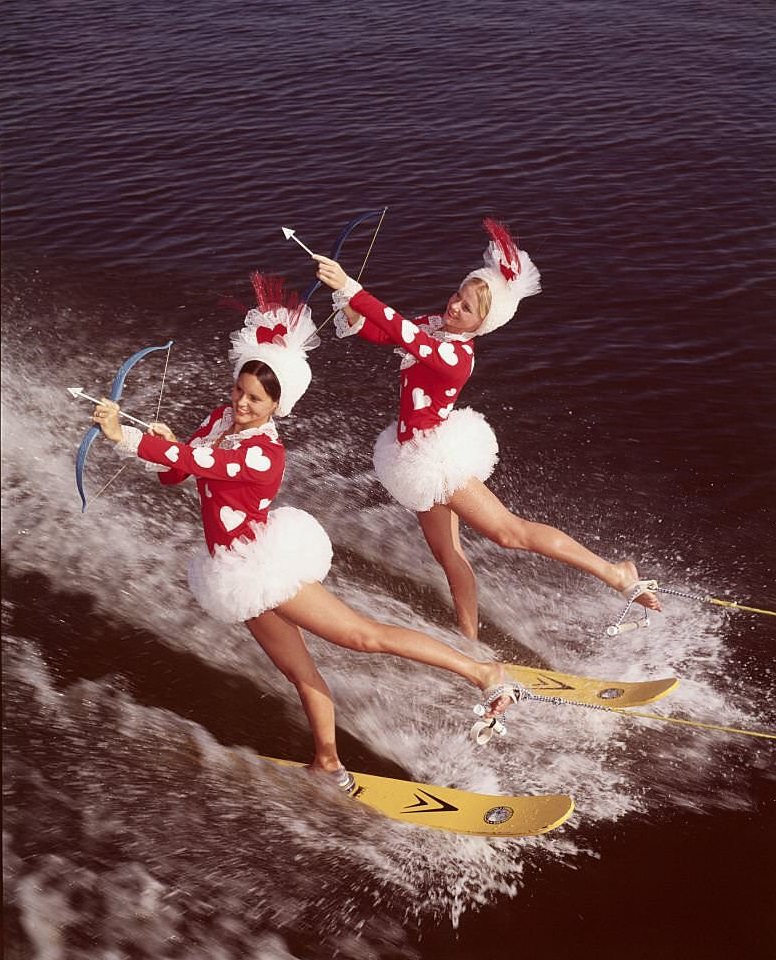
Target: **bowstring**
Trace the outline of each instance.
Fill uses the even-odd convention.
[[[355,280],[359,282],[364,272],[382,224],[384,218],[387,212],[387,207],[384,207],[377,225],[372,235],[371,241],[365,255]],[[333,318],[338,311],[333,310],[326,319],[315,329],[318,334]]]
[[[166,351],[164,368],[163,369],[160,389],[154,419],[154,421],[158,421],[166,382],[166,378],[172,345],[170,345]],[[100,488],[91,498],[92,502],[99,498],[108,488],[129,466],[130,460],[126,460],[112,476]]]

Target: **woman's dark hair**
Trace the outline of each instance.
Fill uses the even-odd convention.
[[[273,370],[265,362],[258,360],[249,360],[240,368],[240,375],[245,373],[253,375],[257,378],[268,395],[274,402],[278,402],[281,395],[281,386]]]

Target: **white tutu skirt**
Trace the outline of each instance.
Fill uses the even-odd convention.
[[[241,538],[233,542],[229,548],[218,546],[213,557],[205,546],[192,559],[189,565],[189,586],[195,598],[205,611],[216,619],[226,623],[242,622],[274,608],[295,596],[305,583],[322,581],[328,573],[332,558],[332,547],[328,536],[320,524],[307,512],[289,507],[282,507],[269,512],[266,524],[255,523],[251,525],[256,535],[254,541]]]
[[[434,504],[447,502],[455,491],[465,486],[474,477],[486,481],[498,462],[498,446],[495,435],[483,416],[469,407],[452,411],[448,419],[435,428],[418,433],[413,439],[400,444],[396,438],[396,426],[395,422],[379,435],[375,444],[373,459],[375,470],[380,481],[393,498],[408,509],[418,512],[429,510]]]

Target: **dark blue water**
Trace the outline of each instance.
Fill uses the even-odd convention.
[[[306,759],[310,742],[293,695],[243,634],[202,618],[185,590],[186,559],[199,534],[195,500],[128,471],[81,517],[72,478],[73,452],[88,421],[64,387],[104,391],[121,360],[142,346],[176,339],[163,400],[164,418],[185,433],[225,392],[227,335],[240,318],[218,305],[224,296],[250,301],[250,270],[280,272],[301,289],[312,279],[305,255],[280,235],[284,223],[322,252],[355,214],[388,205],[363,281],[407,315],[438,308],[482,253],[484,214],[508,221],[542,271],[544,293],[523,303],[518,319],[482,343],[466,400],[489,417],[502,447],[493,488],[521,514],[558,525],[608,557],[630,557],[668,586],[776,609],[774,373],[774,16],[770,2],[516,2],[254,3],[6,2],[0,68],[3,157],[3,522],[6,835],[6,949],[11,957],[469,959],[487,954],[595,957],[614,947],[634,957],[768,957],[774,865],[772,742],[537,707],[513,721],[511,742],[484,753],[465,741],[467,695],[446,678],[313,646],[338,701],[342,757],[355,768],[503,793],[571,791],[579,811],[565,828],[538,840],[490,844],[391,825],[330,804],[291,776],[254,767],[252,752]],[[754,730],[773,729],[773,620],[672,599],[651,629],[611,642],[601,634],[618,603],[585,577],[532,557],[510,557],[471,536],[470,551],[481,580],[484,646],[504,657],[599,676],[683,678],[663,713]],[[389,353],[328,338],[313,356],[314,384],[283,430],[291,453],[285,497],[318,515],[336,546],[330,587],[376,617],[413,624],[457,643],[444,585],[409,517],[386,499],[371,476],[371,441],[394,410],[395,362]],[[159,358],[134,370],[123,403],[139,415],[154,410]],[[370,245],[374,223],[366,223],[347,240],[341,259],[355,273]],[[93,495],[111,474],[112,458],[97,448],[86,480]],[[312,301],[319,322],[329,313],[322,291]]]

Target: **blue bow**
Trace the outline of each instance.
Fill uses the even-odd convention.
[[[373,243],[388,208],[385,207],[377,210],[368,211],[357,216],[347,223],[338,236],[331,249],[330,258],[338,261],[344,243],[353,231],[363,223],[372,220],[379,220],[373,235]],[[321,280],[315,280],[303,294],[302,301],[307,304],[321,284]],[[361,277],[372,246],[366,255],[356,280]]]
[[[126,378],[129,372],[138,362],[151,353],[163,350],[169,351],[175,341],[171,340],[164,345],[147,347],[136,352],[123,363],[114,377],[109,396],[112,401],[118,402],[121,396]],[[76,485],[82,501],[82,512],[86,511],[87,502],[84,488],[83,477],[87,456],[92,444],[101,431],[98,426],[94,425],[87,431],[78,449],[76,460]]]

